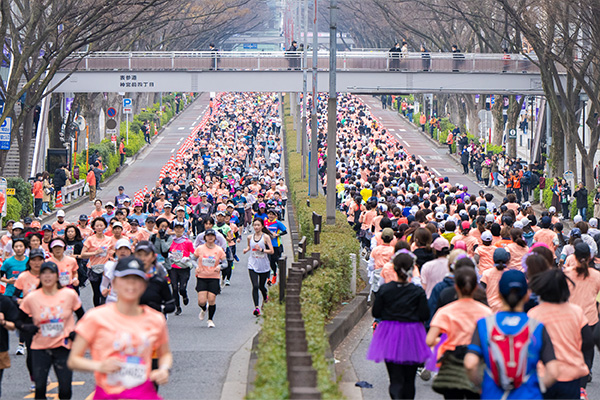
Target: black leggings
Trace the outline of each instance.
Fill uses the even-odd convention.
[[[50,368],[53,366],[58,380],[59,388],[59,399],[71,399],[72,395],[72,380],[73,372],[67,366],[67,361],[70,351],[63,346],[54,349],[36,350],[31,350],[33,354],[32,356],[34,368],[35,386],[36,386],[35,395],[35,399],[46,399],[47,380]]]
[[[100,306],[105,303],[106,299],[102,294],[100,287],[102,280],[102,274],[97,274],[99,273],[94,272],[90,269],[88,272],[88,278],[92,287],[93,293],[93,301],[94,307]]]
[[[450,389],[445,391],[444,395],[444,399],[449,400],[453,400],[474,399],[480,399],[480,395],[476,393],[472,392],[468,390],[454,389]]]
[[[414,399],[416,391],[415,388],[415,379],[418,366],[416,365],[412,365],[398,364],[390,362],[386,362],[386,365],[390,381],[389,392],[391,399]]]
[[[188,297],[187,292],[187,286],[190,276],[190,268],[172,268],[169,271],[169,277],[171,281],[173,296],[176,308],[180,308],[180,296],[184,299]]]
[[[277,275],[277,266],[278,266],[277,262],[279,259],[281,255],[282,251],[282,247],[280,246],[278,247],[274,247],[274,253],[269,255],[269,257],[270,265],[274,275]]]
[[[259,289],[262,294],[263,298],[263,303],[267,298],[267,293],[266,283],[269,277],[269,272],[258,273],[251,269],[249,269],[249,274],[252,285],[252,295],[255,307],[259,307]]]

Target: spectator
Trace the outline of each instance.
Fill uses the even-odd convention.
[[[56,193],[60,192],[62,188],[66,185],[67,181],[66,166],[64,163],[59,165],[59,167],[55,170],[53,180],[54,188]]]
[[[42,210],[43,198],[43,173],[37,173],[35,182],[34,182],[32,190],[34,198],[34,217],[37,219],[41,219],[40,216]]]
[[[100,181],[101,183],[102,174],[106,171],[100,168],[100,162],[98,161],[97,160],[94,164],[93,172],[94,172],[96,180],[96,190],[102,190],[99,185]]]
[[[86,177],[86,181],[89,187],[89,197],[90,201],[94,201],[96,197],[96,176],[93,167],[89,169],[89,170]]]
[[[573,194],[576,200],[576,206],[578,210],[579,214],[583,219],[583,221],[587,221],[587,216],[586,218],[588,203],[588,192],[582,182],[579,182],[578,187]]]
[[[50,214],[49,204],[52,197],[54,191],[54,187],[50,182],[50,176],[47,170],[42,173],[43,187],[43,191],[42,210],[43,214],[47,215]]]
[[[126,154],[124,140],[125,139],[121,138],[119,146],[120,163],[121,167],[124,163]]]

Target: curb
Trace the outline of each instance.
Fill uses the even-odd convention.
[[[337,348],[362,318],[368,310],[367,299],[369,294],[370,286],[368,286],[355,296],[355,298],[342,308],[342,309],[330,323],[326,325],[325,329],[329,338],[329,344],[332,352],[336,350]]]
[[[126,170],[129,165],[136,161],[139,156],[143,154],[156,138],[162,135],[165,130],[176,120],[179,115],[201,97],[199,95],[194,101],[190,103],[177,115],[169,121],[163,126],[162,126],[157,135],[155,135],[150,144],[146,144],[135,154],[128,159],[130,160],[129,164],[125,163],[124,165],[119,167],[117,171],[101,183],[105,185],[108,184],[120,176],[121,173]],[[89,202],[89,195],[84,195],[77,199],[60,208],[55,208],[51,214],[43,217],[40,223],[43,224],[54,221],[56,217],[56,213],[59,209],[66,212],[79,206],[86,202]]]

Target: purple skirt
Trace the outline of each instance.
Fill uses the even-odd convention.
[[[424,363],[432,357],[432,353],[425,340],[426,336],[426,332],[422,323],[414,322],[404,322],[383,320],[377,325],[367,355],[367,359],[377,362],[385,361],[400,364],[420,364]]]

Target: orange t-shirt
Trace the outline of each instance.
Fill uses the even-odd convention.
[[[89,237],[85,240],[82,252],[94,252],[101,248],[104,251],[101,254],[90,257],[88,264],[88,268],[92,268],[90,266],[104,264],[107,262],[114,252],[113,238],[109,236],[105,236],[102,238],[98,238],[95,234]]]
[[[596,299],[600,291],[600,272],[593,268],[588,268],[589,275],[586,279],[582,276],[578,276],[577,271],[573,268],[565,269],[565,273],[573,282],[575,286],[573,288],[573,284],[569,284],[571,294],[569,298],[569,302],[577,305],[582,308],[590,326],[594,325],[599,321],[598,312],[596,305]]]
[[[140,241],[148,240],[150,236],[150,233],[144,230],[142,230],[138,228],[138,229],[135,233],[131,232],[130,232],[125,235],[129,238],[133,245],[135,245]]]
[[[432,327],[438,327],[442,332],[447,334],[448,338],[439,348],[439,357],[449,350],[454,350],[457,346],[470,344],[478,320],[493,313],[490,308],[473,299],[467,298],[457,300],[443,307],[439,308],[432,318],[430,325]]]
[[[226,257],[226,254],[220,246],[216,246],[211,249],[206,246],[206,243],[197,248],[194,252],[195,257],[198,259],[198,266],[196,269],[196,277],[206,279],[220,279],[220,261]]]
[[[73,289],[67,288],[62,288],[57,291],[57,293],[51,296],[45,294],[42,289],[37,289],[24,298],[20,306],[21,310],[33,318],[33,323],[40,328],[33,338],[31,348],[36,350],[45,349],[51,349],[63,346],[70,349],[71,345],[70,340],[65,340],[74,329],[75,325],[73,312],[81,307],[81,303],[78,295]]]
[[[90,221],[94,220],[95,218],[102,217],[102,216],[106,211],[103,209],[102,209],[99,211],[95,209],[94,210],[90,215]]]
[[[479,255],[479,259],[478,268],[480,274],[482,274],[487,270],[494,267],[493,255],[496,247],[492,245],[489,246],[481,245],[475,249],[475,254]]]
[[[383,266],[383,267],[380,273],[381,278],[383,278],[385,283],[388,283],[392,281],[398,281],[398,277],[396,272],[394,269],[393,263],[389,262]],[[414,271],[418,271],[418,268],[414,268]]]
[[[152,352],[169,341],[166,319],[162,314],[144,305],[142,314],[135,316],[127,316],[120,313],[114,302],[94,308],[87,312],[77,325],[76,333],[88,343],[92,359],[96,361],[105,360],[109,358],[119,358],[122,362],[122,367],[119,372],[112,374],[95,373],[96,384],[109,394],[120,393],[127,389],[141,385],[148,380],[152,365]]]
[[[83,229],[80,225],[76,225],[79,230],[81,234],[82,239],[84,240],[94,234],[94,232],[91,227],[87,226],[84,228]]]
[[[481,282],[486,283],[486,293],[487,301],[489,306],[493,312],[497,312],[501,310],[502,306],[502,300],[499,293],[499,282],[503,273],[507,270],[506,268],[501,271],[494,267],[486,270],[482,273]]]
[[[374,248],[370,255],[374,261],[374,268],[377,269],[383,268],[384,265],[390,261],[395,252],[393,246],[383,244],[385,245],[379,245]]]
[[[515,243],[509,243],[505,248],[506,251],[510,253],[510,259],[507,264],[508,268],[518,270],[524,272],[521,262],[522,258],[529,252],[528,246],[522,247]]]
[[[53,256],[51,256],[48,261],[52,261],[58,266],[59,272],[59,283],[63,286],[71,285],[74,278],[77,277],[77,272],[79,267],[76,260],[72,257],[68,256],[63,256],[63,260],[59,261]]]
[[[546,244],[553,253],[555,252],[556,248],[554,244],[554,240],[557,236],[558,235],[554,232],[548,229],[540,229],[539,231],[534,234],[534,242],[541,242]]]
[[[14,284],[15,288],[21,290],[24,297],[37,289],[39,285],[40,280],[38,276],[33,275],[30,271],[23,271],[18,277]]]
[[[562,382],[568,382],[582,377],[588,375],[589,371],[585,363],[581,349],[582,344],[581,329],[589,323],[580,306],[570,303],[562,303],[558,304],[543,302],[528,312],[528,316],[541,322],[545,327],[552,342],[554,348],[556,359],[559,363],[557,381]]]

